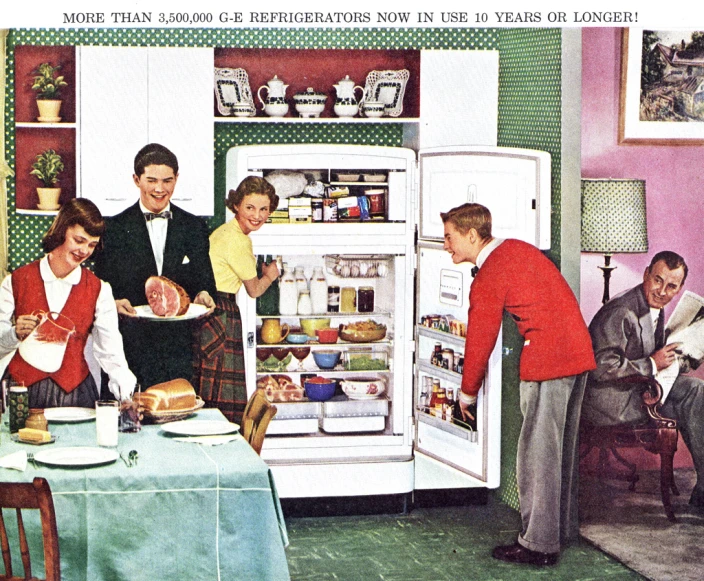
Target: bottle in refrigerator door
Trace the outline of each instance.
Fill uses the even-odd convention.
[[[279,315],[296,315],[298,307],[298,291],[295,277],[291,266],[284,262],[283,269],[283,273],[280,278],[279,291]]]
[[[310,296],[312,304],[312,312],[315,314],[325,314],[328,310],[328,285],[323,271],[323,267],[315,267],[310,282]]]

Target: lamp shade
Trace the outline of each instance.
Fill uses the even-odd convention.
[[[632,179],[583,179],[581,183],[582,204],[581,221],[581,249],[585,252],[596,252],[608,254],[619,253],[642,253],[648,251],[645,190],[645,181]]]

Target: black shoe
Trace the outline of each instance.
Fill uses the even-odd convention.
[[[495,547],[492,552],[492,557],[506,562],[520,564],[530,564],[540,567],[557,565],[559,557],[559,553],[544,553],[530,550],[516,542],[515,544]]]
[[[704,507],[704,490],[695,487],[689,500],[689,504],[698,507]]]

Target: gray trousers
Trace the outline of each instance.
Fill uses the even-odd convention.
[[[697,481],[695,488],[699,494],[704,494],[704,382],[699,378],[681,375],[676,380],[661,410],[661,415],[677,420],[679,429],[685,443],[692,456],[697,475]]]
[[[520,382],[520,406],[524,418],[518,442],[517,461],[517,475],[522,529],[517,542],[530,550],[548,553],[559,552],[560,546],[576,539],[578,535],[578,435],[581,407],[586,381],[586,374],[538,382]]]

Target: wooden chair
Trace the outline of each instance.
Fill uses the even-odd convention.
[[[36,577],[32,577],[31,565],[28,545],[22,515],[22,509],[38,509],[40,513],[43,539],[46,581],[61,581],[60,564],[59,539],[52,495],[48,481],[43,478],[34,478],[33,483],[0,483],[0,540],[5,570],[5,574],[0,576],[0,581],[21,581],[26,580],[39,581]],[[2,508],[16,509],[20,553],[25,575],[21,577],[13,575],[9,542],[2,513]]]
[[[266,431],[271,420],[277,414],[277,408],[269,402],[264,389],[257,389],[248,401],[243,414],[242,427],[241,432],[243,436],[257,453],[261,453]]]
[[[660,456],[660,484],[661,498],[667,518],[672,522],[677,522],[671,506],[670,492],[677,496],[679,492],[674,481],[673,470],[673,459],[677,448],[678,432],[676,420],[660,415],[662,392],[660,384],[654,379],[642,376],[634,376],[621,380],[626,383],[635,383],[642,386],[643,405],[648,417],[644,423],[635,425],[598,426],[582,421],[580,428],[580,445],[583,449],[580,459],[585,457],[595,447],[599,449],[599,458],[596,472],[599,477],[608,477],[620,479],[630,482],[629,490],[633,491],[639,478],[636,473],[637,467],[623,458],[618,452],[618,448],[641,448]],[[621,464],[629,469],[627,474],[609,468],[608,463],[609,452]]]

